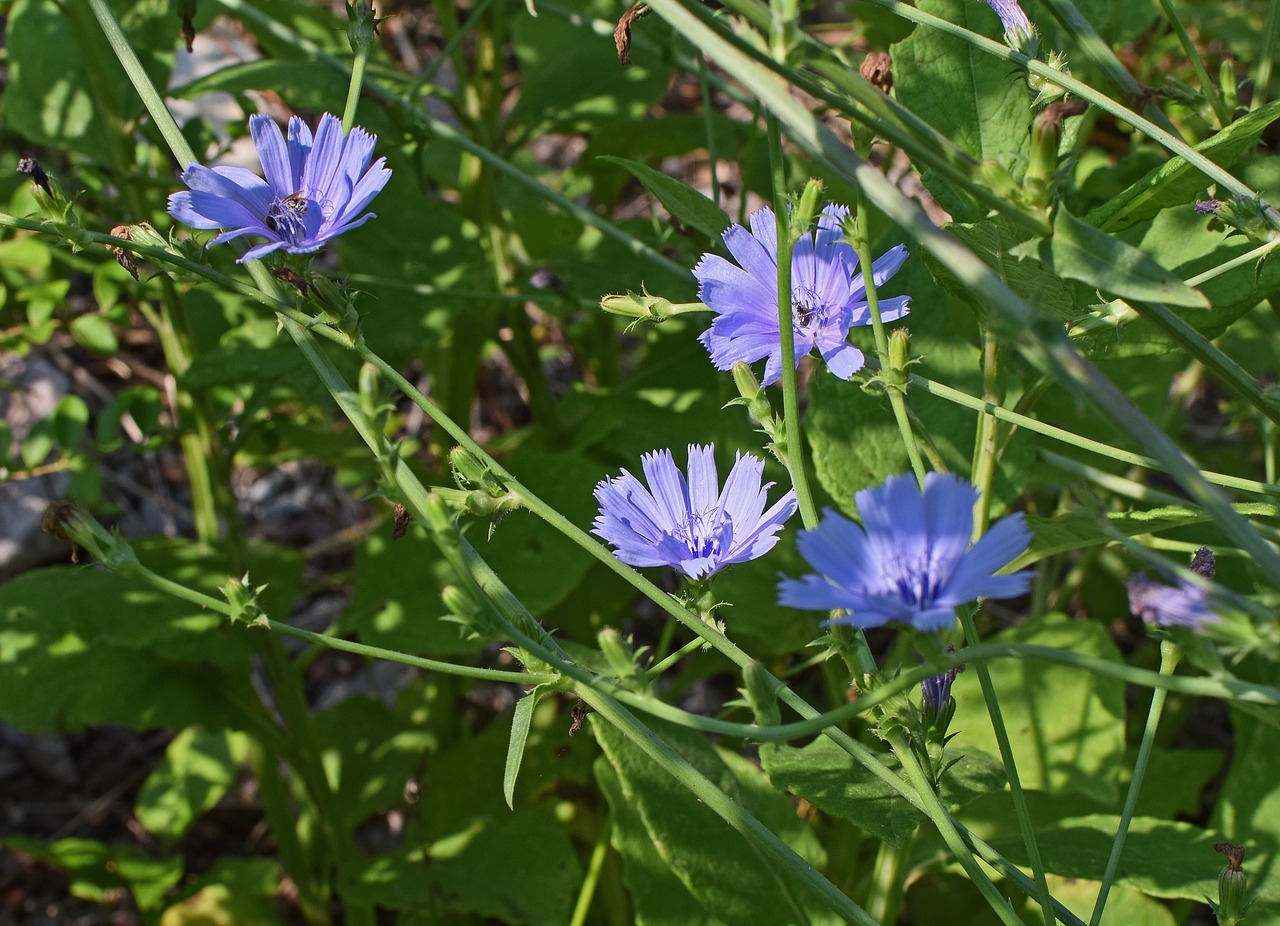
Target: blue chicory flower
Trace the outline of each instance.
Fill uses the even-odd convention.
[[[926,679],[920,685],[923,704],[926,716],[936,719],[943,711],[951,700],[951,691],[954,682],[959,673],[965,670],[965,664],[958,664],[939,674]],[[954,646],[948,645],[945,650],[949,654],[954,653]]]
[[[649,488],[624,469],[620,476],[606,479],[595,486],[594,495],[600,505],[600,514],[594,521],[593,532],[616,547],[615,556],[633,566],[671,566],[695,580],[710,576],[723,567],[759,557],[776,545],[778,531],[798,507],[794,491],[789,491],[765,512],[766,492],[774,483],[761,484],[764,462],[751,455],[738,454],[724,487],[720,492],[713,446],[688,446],[688,482],[676,466],[670,450],[657,450],[642,456],[642,467]]]
[[[1017,0],[985,0],[988,4],[999,16],[1003,25],[1006,42],[1015,49],[1021,48],[1024,42],[1034,40],[1036,33],[1034,27]]]
[[[1131,612],[1148,624],[1160,626],[1181,626],[1196,629],[1221,619],[1208,606],[1206,593],[1202,588],[1180,579],[1176,586],[1171,586],[1139,573],[1130,577],[1126,586]],[[1207,579],[1212,579],[1216,572],[1216,562],[1211,550],[1202,546],[1195,554],[1189,569]]]
[[[771,385],[781,376],[782,364],[777,295],[777,247],[775,214],[765,207],[749,217],[750,231],[735,223],[722,236],[737,265],[714,254],[704,254],[692,272],[699,282],[699,299],[716,314],[711,327],[700,336],[718,370],[730,370],[736,361],[754,362],[767,357],[762,385]],[[845,341],[851,327],[871,324],[862,274],[857,273],[858,257],[845,239],[840,224],[848,209],[831,204],[821,214],[816,231],[802,236],[793,248],[791,282],[795,360],[816,349],[834,375],[847,380],[864,365],[863,353]],[[873,263],[873,278],[877,289],[894,274],[908,257],[905,246],[895,247]],[[880,299],[881,318],[887,322],[908,314],[909,296]]]
[[[391,174],[382,157],[370,164],[376,137],[356,126],[344,136],[339,118],[327,113],[320,120],[315,136],[297,115],[289,120],[287,144],[277,124],[265,114],[251,117],[248,125],[267,180],[239,167],[189,165],[181,177],[190,189],[170,195],[168,211],[175,219],[198,229],[224,229],[211,243],[220,243],[248,234],[268,239],[247,251],[239,262],[257,259],[280,248],[290,253],[311,253],[341,233],[361,225],[375,214],[362,212],[387,183]]]
[[[818,573],[795,579],[783,578],[779,586],[779,604],[809,610],[839,610],[849,612],[833,620],[865,629],[897,621],[921,630],[939,630],[954,621],[954,609],[978,598],[1008,598],[1026,592],[1032,574],[993,575],[1029,545],[1031,534],[1018,513],[997,521],[977,543],[969,547],[977,490],[951,474],[929,473],[922,494],[910,473],[891,477],[880,487],[861,490],[855,497],[862,523],[861,527],[828,508],[818,526],[799,535],[798,551]]]

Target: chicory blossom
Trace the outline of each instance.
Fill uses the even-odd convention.
[[[782,363],[777,293],[777,256],[776,219],[772,210],[764,207],[749,218],[750,231],[735,223],[723,233],[723,240],[737,264],[713,254],[704,254],[692,272],[699,282],[699,299],[715,313],[711,327],[699,336],[717,369],[729,371],[738,360],[751,363],[767,357],[762,385],[769,386],[781,377]],[[871,324],[864,279],[858,271],[857,253],[844,239],[841,223],[848,209],[831,204],[819,218],[816,231],[802,235],[793,248],[791,280],[795,361],[816,349],[833,374],[846,381],[864,365],[863,353],[845,341],[851,327]],[[873,280],[878,289],[900,268],[909,254],[901,244],[873,262]],[[908,314],[909,296],[879,299],[881,319],[888,322]]]
[[[988,4],[999,16],[1003,25],[1006,42],[1015,49],[1020,49],[1024,42],[1034,40],[1036,33],[1034,27],[1017,0],[985,0]]]
[[[297,115],[289,119],[287,143],[275,121],[263,114],[250,117],[249,127],[266,179],[239,167],[189,165],[181,177],[190,189],[170,195],[168,211],[175,219],[198,229],[224,229],[211,242],[215,244],[251,234],[268,240],[249,249],[239,261],[258,259],[279,248],[291,253],[311,253],[341,233],[361,225],[375,214],[363,211],[388,182],[391,174],[382,157],[370,164],[376,137],[356,126],[344,136],[339,118],[327,113],[321,117],[315,136]]]
[[[951,693],[953,684],[958,674],[966,669],[964,663],[950,667],[945,671],[922,681],[920,685],[923,705],[927,717],[935,719],[941,715],[952,699]],[[954,653],[954,646],[948,645],[945,650],[949,654]]]
[[[728,565],[755,559],[768,551],[777,543],[777,533],[798,507],[794,491],[789,491],[766,511],[766,492],[774,483],[760,484],[765,463],[752,455],[739,454],[721,492],[712,446],[688,446],[688,481],[676,466],[670,450],[658,450],[642,455],[642,467],[648,488],[627,471],[598,483],[593,492],[601,508],[592,531],[616,547],[615,554],[621,561],[634,566],[672,566],[695,581],[709,576]]]
[[[832,621],[866,629],[896,621],[924,631],[939,630],[953,622],[955,608],[981,598],[1008,598],[1024,593],[1029,587],[1031,572],[994,575],[1026,548],[1032,538],[1020,512],[999,520],[970,548],[974,506],[979,494],[972,486],[952,474],[928,473],[922,494],[912,474],[889,477],[882,486],[859,491],[855,499],[862,522],[860,526],[829,509],[815,529],[802,532],[797,541],[800,553],[817,572],[798,579],[783,578],[779,586],[779,604],[802,609],[847,611]]]
[[[1170,586],[1138,572],[1128,579],[1127,590],[1131,612],[1148,624],[1159,626],[1181,626],[1196,629],[1220,619],[1208,606],[1206,593],[1202,588],[1180,579],[1176,586]],[[1208,547],[1201,547],[1195,554],[1189,569],[1207,579],[1212,579],[1216,572],[1216,560]]]

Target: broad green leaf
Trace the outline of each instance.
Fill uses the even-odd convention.
[[[508,807],[514,810],[514,790],[523,758],[534,710],[546,687],[536,686],[518,701],[514,710],[506,760],[503,777],[503,793]]]
[[[593,720],[592,728],[616,774],[625,799],[635,807],[659,856],[709,915],[729,925],[797,922],[799,905],[812,923],[832,922],[832,917],[815,897],[802,889],[787,887],[776,868],[764,860],[743,837],[697,799],[611,725]],[[817,864],[814,854],[821,850],[786,798],[766,786],[748,785],[737,776],[761,777],[755,767],[719,755],[699,733],[648,721],[681,756],[728,795]]]
[[[1222,865],[1222,858],[1212,851],[1212,844],[1218,840],[1213,833],[1190,824],[1136,816],[1131,823],[1116,881],[1155,897],[1201,900],[1206,896],[1217,896],[1217,874]],[[1119,824],[1120,817],[1111,813],[1065,818],[1037,830],[1037,840],[1047,870],[1060,876],[1097,881],[1101,879]],[[1017,865],[1027,864],[1024,844],[1017,834],[991,839],[992,845]]]
[[[1029,150],[1031,115],[1030,98],[1023,78],[1010,66],[960,40],[919,25],[906,38],[891,47],[895,99],[979,160],[992,160],[1008,168],[1025,163]],[[919,9],[999,41],[1001,27],[999,18],[985,5],[962,0],[919,0]],[[986,209],[977,210],[930,170],[924,170],[921,178],[938,201],[960,221],[980,220]]]
[[[1079,281],[1104,292],[1127,299],[1148,301],[1197,308],[1209,308],[1209,303],[1204,294],[1189,287],[1179,278],[1146,253],[1072,216],[1063,206],[1059,206],[1054,221],[1053,235],[1047,240],[1026,243],[1012,250],[1015,255],[1038,253],[1041,261],[1062,277]]]
[[[1178,922],[1170,908],[1135,889],[1121,885],[1113,885],[1099,926],[1177,926]],[[1051,875],[1047,878],[1051,894],[1085,922],[1089,922],[1100,885],[1092,881],[1083,881]],[[1027,922],[1034,922],[1039,907],[1033,911],[1029,909],[1024,918]]]
[[[901,845],[927,818],[896,791],[871,773],[829,739],[820,738],[801,748],[777,744],[763,744],[760,749],[761,761],[775,787],[788,791],[834,816],[850,821],[879,840],[892,845]],[[959,759],[944,775],[942,793],[943,802],[953,810],[984,794],[1005,789],[1005,776],[998,760],[977,750],[948,750],[947,757]]]
[[[1122,193],[1090,212],[1087,218],[1089,224],[1104,231],[1117,231],[1154,216],[1165,208],[1186,205],[1209,186],[1210,180],[1181,157],[1175,155]],[[1196,150],[1218,166],[1228,169],[1245,152],[1252,147],[1270,124],[1280,117],[1280,101],[1273,101],[1250,112],[1197,146]]]
[[[1051,517],[1026,515],[1026,524],[1032,530],[1033,538],[1030,548],[1014,561],[1009,571],[1015,571],[1052,555],[1111,542],[1114,538],[1103,529],[1102,515],[1086,511],[1073,511]],[[1190,525],[1211,522],[1212,518],[1202,509],[1187,504],[1146,510],[1105,513],[1106,525],[1127,535],[1155,534]],[[1243,516],[1280,518],[1280,506],[1262,502],[1233,504],[1233,509]]]
[[[89,350],[104,356],[110,356],[117,352],[119,345],[118,339],[112,326],[103,316],[96,314],[86,314],[77,317],[70,322],[70,331],[76,341]]]
[[[160,917],[159,926],[285,926],[277,905],[281,876],[280,862],[268,857],[222,859],[201,874],[191,895],[181,902],[168,907]]]
[[[51,843],[14,836],[0,838],[0,846],[24,852],[67,871],[70,878],[68,889],[73,896],[97,902],[106,902],[112,893],[122,888],[128,889],[142,911],[154,911],[165,895],[182,877],[184,865],[181,856],[154,858],[128,845],[105,845],[92,839],[68,838]]]
[[[53,430],[57,445],[65,451],[72,451],[77,447],[86,430],[89,419],[89,410],[83,399],[75,395],[68,395],[60,399],[56,407],[53,418]]]
[[[19,450],[23,465],[28,469],[36,467],[44,463],[54,449],[54,436],[52,422],[46,418],[36,422],[21,442]]]
[[[215,805],[235,782],[247,751],[247,738],[242,734],[224,730],[207,730],[194,726],[182,731],[170,743],[162,760],[144,782],[136,800],[135,814],[139,822],[153,835],[170,844],[179,840],[194,820]]]
[[[1024,788],[1084,793],[1096,800],[1111,800],[1116,793],[1119,764],[1124,754],[1124,684],[1117,680],[1093,676],[1075,668],[1021,660],[998,660],[988,664]],[[1061,615],[1053,615],[995,634],[988,642],[1044,645],[1120,662],[1120,656],[1102,624],[1091,621],[1072,621]],[[958,706],[951,730],[957,734],[952,747],[961,754],[973,748],[1000,754],[975,671],[959,675],[952,690]]]
[[[642,163],[627,158],[603,155],[602,159],[622,166],[644,185],[646,189],[658,199],[674,218],[686,225],[703,233],[709,239],[717,239],[732,222],[726,212],[701,192]]]
[[[602,757],[595,763],[596,780],[608,803],[611,815],[611,843],[622,859],[624,880],[629,890],[637,926],[684,926],[691,923],[704,923],[708,926],[722,926],[719,921],[711,917],[667,864],[656,847],[636,807],[624,793],[617,773],[606,759]]]
[[[7,24],[6,46],[8,53],[9,76],[5,96],[5,127],[31,143],[69,154],[75,151],[109,164],[130,147],[113,145],[108,112],[115,109],[126,122],[144,108],[84,3],[74,17],[52,0],[20,0],[12,5]],[[111,0],[110,4],[133,47],[148,50],[141,58],[148,77],[158,87],[165,87],[174,54],[172,15],[166,4]]]
[[[1147,29],[1160,13],[1155,0],[1126,0],[1120,4],[1112,0],[1076,0],[1076,6],[1103,39],[1116,46],[1135,37]],[[1042,2],[1038,5],[1041,11],[1036,23],[1044,28],[1050,22],[1046,3]]]

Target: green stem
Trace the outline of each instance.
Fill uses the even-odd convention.
[[[1252,103],[1253,110],[1260,107],[1268,100],[1269,86],[1278,44],[1280,44],[1280,0],[1270,0],[1266,21],[1262,34],[1263,38],[1261,53],[1255,75],[1255,91]]]
[[[891,369],[888,340],[882,320],[873,270],[874,264],[869,237],[868,208],[860,186],[857,194],[854,244],[857,252],[879,360],[883,370]],[[904,394],[901,389],[891,385],[886,390],[895,419],[914,474],[919,485],[924,486],[926,470],[909,417]]]
[[[778,121],[770,116],[768,120],[769,152],[777,244],[777,306],[781,347],[781,384],[783,392],[783,407],[786,459],[804,526],[811,529],[817,525],[817,511],[807,479],[802,442],[797,383],[797,359],[795,355],[792,285],[792,256],[795,240],[792,232],[786,195],[785,164]]]
[[[1101,920],[1108,894],[1116,874],[1148,764],[1167,693],[1164,688],[1155,688],[1121,816],[1118,831],[1112,846],[1090,922],[1090,926],[1098,926]],[[1174,641],[1167,639],[1161,641],[1161,662],[1159,671],[1161,675],[1172,676],[1181,657],[1181,650]]]
[[[866,906],[867,911],[877,922],[891,924],[896,922],[902,899],[911,848],[918,832],[918,828],[896,845],[882,841],[877,852],[872,877],[871,890]]]
[[[359,100],[362,90],[366,67],[370,53],[370,45],[360,42],[357,46],[351,68],[351,72],[347,96],[342,117],[342,124],[344,136],[349,133],[354,125]]]
[[[656,679],[686,656],[705,646],[705,641],[700,638],[694,638],[679,649],[664,658],[646,671],[646,676],[650,679]]]
[[[1198,49],[1187,32],[1171,0],[1160,0],[1161,7],[1168,21],[1181,43],[1185,55],[1192,65],[1199,81],[1204,95],[1209,102],[1217,119],[1219,129],[1225,127],[1231,123],[1231,114],[1228,110],[1219,89],[1208,74]]]
[[[963,840],[935,792],[927,774],[904,739],[900,730],[892,729],[882,734],[889,744],[930,817],[938,826],[939,833],[948,848],[992,909],[1006,926],[1023,926],[1023,922],[1017,915],[1008,901],[993,883]]]
[[[699,51],[695,51],[706,135],[710,179],[713,200],[718,207],[721,200],[721,190],[718,175],[718,162],[714,116],[715,112],[712,102],[710,77],[705,56]]]
[[[612,830],[612,820],[607,818],[602,828],[588,863],[587,868],[570,921],[569,926],[585,926],[597,885],[608,853]]]
[[[1047,883],[1046,870],[1039,848],[1012,747],[988,667],[985,662],[976,662],[975,667],[1010,788],[1012,800],[1029,862],[1037,887],[1037,898],[1040,904],[1045,926],[1053,926],[1053,899]],[[961,607],[957,611],[965,635],[967,648],[977,646],[980,641],[973,618],[973,608]]]
[[[998,448],[998,430],[997,419],[992,415],[983,413],[979,417],[977,435],[975,441],[972,483],[979,493],[974,509],[974,522],[971,541],[976,542],[986,531],[989,523],[991,502],[991,492],[996,471]],[[999,366],[1000,356],[1000,343],[994,331],[989,325],[982,325],[983,347],[982,363],[983,383],[983,398],[986,404],[1000,407],[1004,398]]]

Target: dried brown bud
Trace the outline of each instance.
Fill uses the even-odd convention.
[[[865,57],[860,69],[861,76],[878,89],[887,94],[893,89],[893,79],[891,71],[891,58],[887,53],[875,51],[870,53]]]
[[[1225,842],[1212,845],[1213,849],[1227,858],[1229,867],[1232,872],[1240,872],[1245,854],[1245,847]]]
[[[1038,115],[1037,120],[1041,130],[1049,129],[1058,130],[1066,118],[1083,114],[1087,108],[1087,104],[1084,100],[1073,99],[1071,100],[1061,100],[1050,104]]]
[[[641,0],[640,0],[625,12],[618,22],[614,34],[615,44],[619,60],[622,65],[626,65],[630,63],[629,51],[631,43],[631,29],[634,22],[648,13],[650,8]]]
[[[139,266],[133,254],[118,246],[109,244],[105,245],[121,266],[128,271],[136,281],[139,277]],[[128,240],[134,240],[129,226],[120,225],[112,228],[110,233],[112,237]]]
[[[395,502],[393,510],[394,512],[394,523],[392,535],[392,541],[401,539],[405,534],[410,523],[411,517],[404,505]]]
[[[19,159],[16,170],[21,173],[30,175],[35,183],[47,193],[52,195],[49,179],[36,158],[32,157],[24,157]]]
[[[306,280],[293,270],[286,267],[276,267],[270,271],[272,276],[294,286],[302,295],[306,295],[309,291],[310,287]]]

